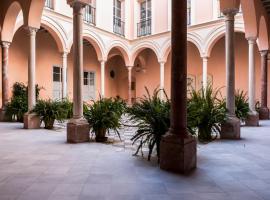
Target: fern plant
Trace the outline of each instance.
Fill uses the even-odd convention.
[[[100,100],[95,102],[93,100],[93,104],[86,110],[84,114],[86,119],[87,119],[92,129],[92,132],[94,132],[96,136],[96,141],[99,142],[105,142],[107,139],[106,134],[109,130],[113,130],[119,137],[121,141],[121,139],[119,131],[120,126],[121,128],[121,122],[120,124],[121,117],[125,109],[125,105],[122,101],[118,99],[108,98],[100,98]]]
[[[161,100],[159,97],[160,90],[155,89],[152,96],[149,91],[146,87],[145,89],[147,94],[141,98],[131,107],[126,109],[128,114],[129,114],[131,122],[138,128],[135,134],[131,139],[134,144],[138,142],[139,144],[135,153],[136,156],[145,144],[147,145],[149,150],[148,156],[148,160],[150,160],[154,149],[156,149],[158,159],[160,154],[160,144],[162,136],[168,131],[170,124],[170,102],[168,99],[167,94],[165,100]]]
[[[41,121],[43,121],[45,125],[45,129],[53,129],[55,120],[61,121],[61,122],[66,119],[67,119],[68,115],[67,102],[56,101],[48,100],[39,100],[34,108],[31,112],[33,112],[37,114],[41,117]]]
[[[188,114],[188,125],[190,132],[195,133],[197,132],[199,141],[203,142],[207,142],[211,141],[216,138],[219,133],[220,133],[220,129],[221,123],[225,121],[226,117],[226,109],[224,108],[222,100],[219,98],[220,92],[219,90],[213,90],[210,84],[206,89],[202,89],[198,91],[194,90],[191,91],[190,96],[188,100],[187,106]]]
[[[247,93],[241,90],[237,90],[235,96],[235,106],[236,110],[235,111],[236,117],[240,119],[241,121],[245,121],[246,117],[247,118],[249,111],[249,106],[248,102]]]

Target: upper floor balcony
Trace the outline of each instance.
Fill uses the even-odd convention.
[[[89,5],[88,4],[85,8],[84,13],[84,21],[87,23],[94,25],[96,25],[96,10],[93,6]]]
[[[125,22],[118,18],[114,17],[113,28],[114,33],[115,33],[121,36],[125,36]]]
[[[153,19],[149,18],[145,20],[143,20],[137,24],[137,36],[139,37],[149,35],[151,35],[152,30],[151,25],[152,27],[152,20]]]

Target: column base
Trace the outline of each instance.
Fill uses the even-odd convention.
[[[67,127],[67,142],[70,143],[78,143],[89,142],[90,138],[90,127],[88,123],[85,119],[72,119],[68,122]]]
[[[161,141],[160,148],[160,168],[164,170],[170,171],[183,174],[189,173],[191,171],[196,168],[197,164],[197,144],[196,139],[192,136],[191,136],[187,138],[180,138],[179,135],[168,133],[167,134],[163,136]]]
[[[220,138],[223,139],[240,139],[240,120],[236,117],[228,117],[228,119],[222,124],[221,125],[221,129]]]
[[[269,109],[266,107],[261,107],[259,111],[259,119],[262,120],[269,120]]]
[[[40,127],[40,116],[36,115],[38,114],[32,113],[26,113],[24,116],[23,120],[24,124],[24,128],[27,129],[39,129]]]
[[[259,114],[256,112],[250,112],[247,117],[245,121],[245,125],[248,126],[259,126]]]
[[[4,109],[0,109],[0,122],[10,122],[11,120],[8,116],[7,118],[6,111],[5,109]]]

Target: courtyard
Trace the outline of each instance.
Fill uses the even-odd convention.
[[[18,123],[0,123],[0,200],[77,200],[81,199],[94,200],[148,200],[152,199],[159,200],[216,200],[270,200],[270,150],[269,146],[270,140],[270,121],[260,121],[261,127],[242,127],[242,140],[217,140],[211,143],[198,145],[198,168],[188,175],[179,175],[160,170],[155,160],[149,162],[140,156],[134,157],[128,136],[132,130],[122,129],[121,134],[125,141],[121,143],[116,140],[112,143],[106,144],[94,143],[66,144],[66,127],[57,125],[52,131],[42,129],[36,130],[28,130],[22,129],[23,125]]]

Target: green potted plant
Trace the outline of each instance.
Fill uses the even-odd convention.
[[[125,105],[122,101],[118,99],[108,98],[99,98],[101,99],[93,103],[93,104],[89,106],[88,111],[87,109],[84,113],[85,117],[88,121],[93,132],[95,133],[97,142],[106,142],[107,140],[106,134],[109,130],[113,130],[119,137],[121,141],[121,139],[119,131],[118,131],[121,126],[120,120],[122,115],[124,111]]]
[[[50,100],[39,100],[34,108],[31,112],[38,114],[41,118],[41,122],[43,121],[45,125],[45,129],[53,129],[55,120],[62,121],[68,118],[68,110],[66,109],[67,105],[66,106],[67,102],[53,101],[49,99]]]
[[[24,114],[28,111],[28,105],[27,100],[28,102],[27,90],[27,86],[23,83],[22,83],[17,82],[13,84],[12,89],[12,97],[6,108],[6,114],[9,119],[12,120],[20,122],[23,122],[23,118]],[[36,86],[36,96],[37,100],[39,97],[39,93],[42,88],[40,88],[37,84]]]
[[[213,90],[210,84],[206,89],[202,89],[198,91],[194,90],[190,93],[190,96],[187,103],[188,121],[188,125],[190,132],[195,133],[197,132],[199,141],[203,142],[207,142],[211,141],[216,138],[219,133],[220,133],[220,129],[221,123],[225,121],[226,117],[226,109],[224,108],[222,99],[218,97],[220,93],[219,90]]]
[[[247,93],[243,91],[239,90],[237,90],[235,96],[235,106],[236,110],[235,111],[236,117],[240,119],[243,122],[247,118],[249,110],[249,106],[248,102]]]
[[[148,160],[150,160],[154,149],[156,149],[157,156],[159,159],[160,151],[160,144],[162,136],[168,131],[170,124],[170,101],[165,93],[166,98],[163,100],[159,98],[159,93],[164,91],[159,90],[155,89],[152,96],[146,87],[147,94],[142,98],[138,99],[133,105],[132,107],[127,108],[127,113],[129,114],[131,122],[137,127],[137,131],[131,139],[135,145],[138,141],[138,148],[134,155],[137,155],[144,145],[147,145],[149,150],[148,156]]]

